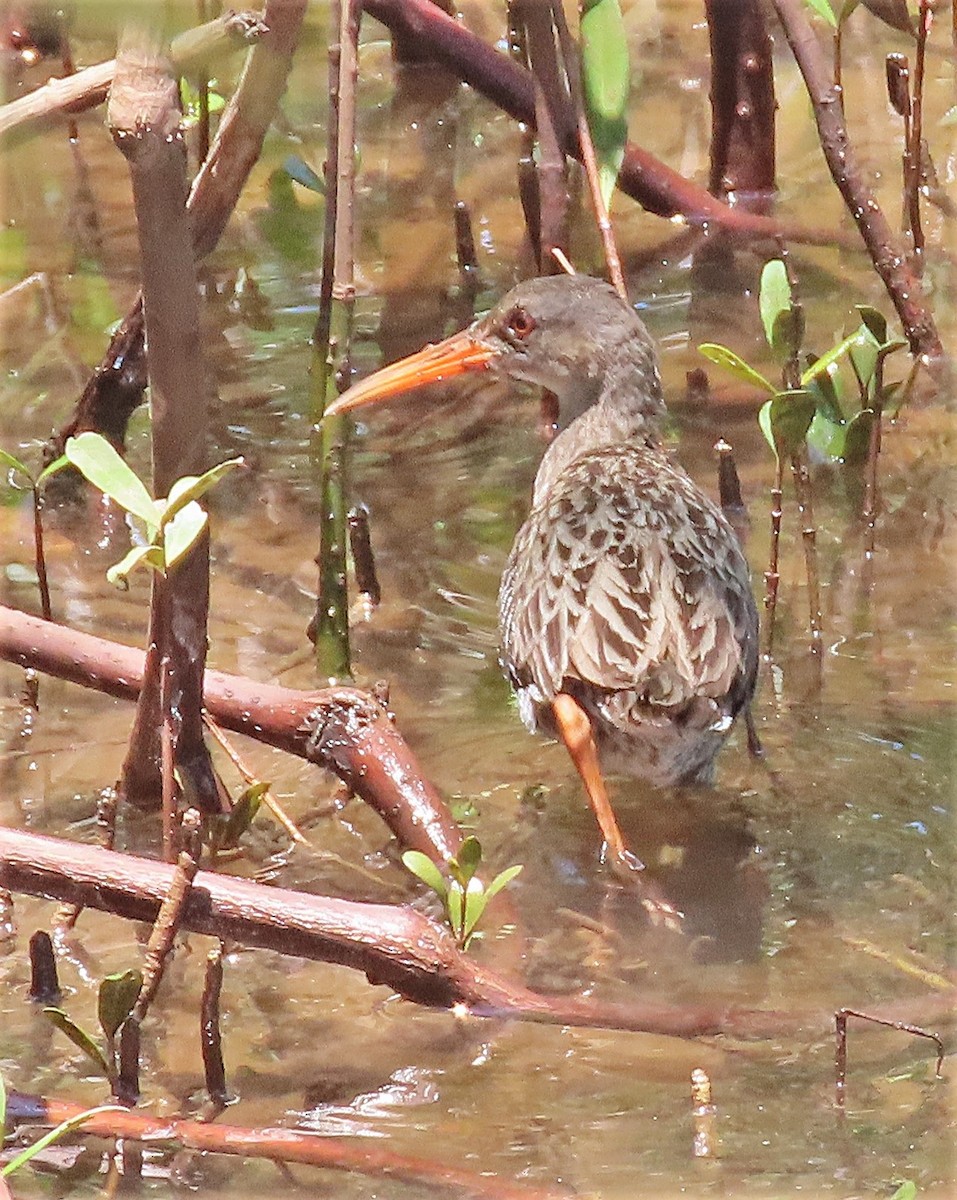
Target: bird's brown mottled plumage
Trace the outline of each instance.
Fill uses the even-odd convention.
[[[537,473],[531,512],[514,541],[500,589],[502,659],[528,726],[563,737],[582,776],[603,831],[622,861],[629,859],[597,772],[596,749],[605,768],[661,784],[710,780],[716,755],[738,713],[751,701],[756,679],[758,621],[746,562],[735,534],[721,512],[660,446],[660,425],[665,413],[654,344],[639,316],[606,283],[584,276],[533,279],[512,289],[490,313],[468,329],[354,386],[335,407],[342,411],[465,371],[485,370],[495,378],[539,384],[557,397],[563,426],[547,450]]]

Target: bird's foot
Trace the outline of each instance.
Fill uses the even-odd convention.
[[[683,933],[684,913],[675,907],[665,894],[656,881],[648,877],[644,863],[632,852],[623,848],[609,856],[612,869],[621,882],[638,893],[642,906],[653,924],[677,933]],[[606,860],[608,849],[607,843],[603,848],[602,861]]]

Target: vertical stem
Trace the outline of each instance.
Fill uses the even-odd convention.
[[[222,1040],[220,1022],[220,1004],[223,976],[223,945],[221,943],[207,955],[204,987],[201,1004],[201,1041],[206,1089],[212,1103],[219,1109],[225,1106],[227,1099],[225,1071],[222,1050]]]
[[[906,152],[908,167],[908,205],[909,221],[917,263],[915,269],[921,270],[925,242],[920,213],[920,190],[923,172],[922,117],[926,48],[933,19],[933,13],[928,0],[920,0],[918,20],[913,96],[908,142]]]
[[[318,420],[328,403],[337,395],[336,374],[348,382],[355,291],[354,275],[355,96],[358,69],[357,50],[360,7],[358,0],[345,0],[332,6],[336,33],[329,54],[330,80],[330,110],[327,168],[327,201],[320,303],[313,348],[313,410]],[[347,427],[342,417],[321,422],[317,450],[322,462],[318,601],[310,632],[314,636],[317,671],[330,680],[351,677],[346,566],[347,526],[343,476],[347,447]],[[340,347],[339,368],[336,372],[333,358]]]
[[[775,476],[771,491],[771,531],[768,569],[765,574],[766,590],[764,604],[767,614],[767,630],[765,642],[765,654],[768,659],[772,658],[776,607],[780,577],[779,572],[779,555],[783,498],[783,464],[779,456],[776,456]]]
[[[813,495],[805,443],[799,452],[791,457],[792,472],[797,499],[808,586],[809,618],[812,654],[820,656],[822,652],[822,624],[819,577],[816,546],[816,533],[813,510]]]
[[[37,575],[42,614],[45,620],[52,620],[52,612],[45,558],[44,539],[42,517],[42,497],[36,486],[32,487],[35,560],[35,567]]]
[[[572,102],[576,118],[579,145],[597,224],[603,247],[610,281],[622,299],[628,304],[628,299],[613,230],[601,191],[598,169],[593,143],[588,125],[581,85],[580,64],[578,53],[567,26],[561,4],[553,3],[553,9],[566,69]]]

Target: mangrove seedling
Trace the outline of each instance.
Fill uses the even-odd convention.
[[[191,549],[206,527],[209,517],[197,500],[227,473],[243,464],[243,459],[238,457],[221,463],[199,476],[184,476],[173,483],[168,498],[154,500],[139,477],[106,439],[92,432],[85,432],[67,440],[64,457],[92,484],[145,526],[145,543],[136,546],[106,573],[108,580],[118,587],[127,588],[129,574],[141,564],[165,575]]]
[[[474,936],[481,936],[475,930],[490,900],[514,879],[524,868],[520,865],[514,865],[502,871],[485,887],[477,873],[482,861],[482,848],[477,838],[470,836],[464,839],[457,855],[447,860],[448,879],[430,858],[420,851],[410,850],[403,853],[402,860],[407,869],[435,892],[442,901],[450,927],[461,949],[466,950]]]

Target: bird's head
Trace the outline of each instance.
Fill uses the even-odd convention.
[[[632,421],[654,423],[665,415],[654,344],[642,321],[607,283],[587,276],[547,276],[523,282],[508,292],[490,312],[463,331],[384,368],[349,388],[326,412],[330,415],[346,412],[402,394],[424,384],[446,380],[465,373],[486,372],[496,380],[525,382],[546,388],[558,398],[563,427],[599,400],[626,410]]]

